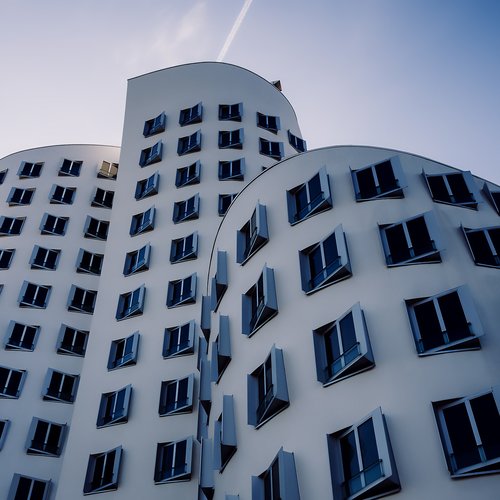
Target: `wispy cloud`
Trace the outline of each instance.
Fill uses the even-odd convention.
[[[253,0],[245,0],[244,4],[238,16],[235,21],[231,30],[228,35],[222,48],[217,58],[218,63],[219,62],[223,61],[225,56],[233,41],[247,13],[251,5]]]

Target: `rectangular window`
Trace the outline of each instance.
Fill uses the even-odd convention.
[[[195,323],[193,319],[191,321],[182,325],[166,328],[164,333],[163,354],[163,358],[176,357],[193,353],[194,351]]]
[[[500,190],[496,190],[489,187],[487,183],[485,183],[484,182],[482,191],[497,213],[498,214],[500,215]]]
[[[429,297],[421,297],[405,301],[416,344],[417,352],[421,355],[426,355],[475,349],[480,349],[479,337],[483,335],[482,327],[467,287],[463,286]]]
[[[376,498],[398,492],[401,488],[384,417],[380,408],[371,413],[361,421],[350,427],[336,432],[327,436],[332,478],[333,494],[335,499]]]
[[[283,351],[273,346],[265,362],[247,376],[248,416],[248,424],[258,428],[289,406],[289,400],[283,355]]]
[[[85,354],[89,333],[89,331],[80,330],[64,324],[61,324],[57,346],[57,353],[62,354],[83,357]]]
[[[219,194],[218,197],[218,215],[220,216],[224,216],[227,211],[233,200],[237,195],[237,193],[232,193],[234,194]]]
[[[157,448],[154,479],[156,485],[158,484],[181,481],[187,481],[191,479],[192,465],[193,437],[189,437],[178,441],[170,442],[158,443]]]
[[[17,235],[21,234],[22,228],[27,217],[12,217],[0,216],[0,237],[3,236]]]
[[[44,385],[45,388],[42,395],[44,400],[68,403],[73,403],[76,397],[79,380],[79,376],[74,374],[69,374],[57,371],[53,369],[49,368],[47,374]]]
[[[109,371],[119,368],[136,364],[140,337],[138,332],[135,333],[125,338],[115,340],[111,342],[110,352],[109,354],[107,367]]]
[[[155,207],[153,206],[144,212],[137,214],[133,215],[132,218],[129,232],[130,236],[135,236],[146,232],[153,231],[154,227]]]
[[[466,397],[433,402],[434,410],[447,463],[451,476],[456,478],[500,472],[500,387],[495,387],[487,392]]]
[[[51,290],[51,285],[40,285],[24,281],[21,290],[18,301],[19,301],[19,307],[46,308],[47,306]]]
[[[230,131],[219,131],[219,137],[218,141],[219,149],[242,149],[243,145],[243,128]]]
[[[159,185],[159,172],[157,171],[150,176],[137,182],[135,193],[135,199],[140,200],[154,195],[158,193]]]
[[[25,189],[20,188],[12,187],[8,196],[7,201],[10,206],[14,206],[27,205],[31,204],[35,190],[35,188]]]
[[[187,413],[193,412],[193,397],[194,375],[190,374],[189,376],[181,379],[163,381],[161,385],[159,408],[159,415],[164,416]]]
[[[461,227],[467,242],[474,261],[476,265],[489,267],[500,268],[500,226],[485,228],[473,229]]]
[[[21,475],[16,473],[13,477],[7,500],[48,500],[49,498],[51,487],[51,481]]]
[[[269,241],[266,206],[258,203],[250,218],[237,233],[237,256],[236,261],[242,265],[253,255]]]
[[[336,320],[313,330],[313,338],[316,362],[317,378],[322,384],[326,386],[362,372],[371,368],[375,365],[364,316],[359,303]]]
[[[435,175],[428,175],[423,170],[423,174],[432,197],[435,202],[454,205],[472,209],[477,209],[479,199],[477,189],[472,175],[469,171]]]
[[[229,316],[219,315],[219,333],[212,345],[211,360],[212,381],[218,383],[231,360],[231,351],[229,327]]]
[[[145,271],[149,269],[149,263],[151,250],[151,246],[149,243],[137,250],[127,253],[126,255],[123,273],[125,277],[136,273]]]
[[[97,187],[93,199],[91,203],[91,206],[103,208],[112,208],[114,196],[114,191],[106,190]]]
[[[36,325],[28,325],[11,320],[7,332],[7,338],[5,346],[6,350],[34,351],[40,331],[40,326]]]
[[[32,255],[30,260],[31,268],[33,269],[56,270],[61,252],[61,249],[52,249],[44,248],[39,246],[35,246],[33,250]]]
[[[170,257],[170,261],[172,264],[189,260],[197,259],[198,245],[198,234],[199,233],[195,232],[185,237],[172,240],[171,245]]]
[[[180,156],[200,151],[201,149],[201,131],[199,130],[190,135],[182,137],[178,139],[178,143],[177,154]]]
[[[32,420],[28,434],[26,445],[26,454],[31,455],[53,456],[57,457],[61,455],[67,429],[67,425],[44,420],[34,417]]]
[[[242,103],[235,104],[219,104],[219,121],[232,121],[241,122],[242,116]]]
[[[104,254],[93,253],[80,248],[76,264],[76,269],[78,273],[82,273],[96,275],[100,275],[101,273],[104,256]]]
[[[310,180],[287,191],[287,201],[289,222],[292,226],[316,214],[332,208],[332,198],[330,188],[328,175],[324,166]]]
[[[259,138],[259,153],[265,156],[267,156],[279,161],[284,157],[283,143],[281,142],[270,141],[263,138]]]
[[[257,126],[264,129],[276,134],[280,128],[280,120],[278,116],[267,115],[257,112]]]
[[[68,311],[79,312],[90,314],[93,314],[98,291],[94,290],[90,290],[81,288],[72,284],[68,299],[68,303],[67,305]]]
[[[188,199],[180,201],[174,203],[173,218],[173,222],[176,224],[182,222],[199,218],[199,204],[200,206],[199,194],[198,193]]]
[[[103,178],[107,179],[116,180],[119,166],[119,164],[113,162],[103,161],[100,166],[98,170],[97,177],[99,178]]]
[[[46,235],[55,235],[62,236],[65,234],[69,220],[69,217],[60,217],[45,213],[40,224],[40,228],[41,234]]]
[[[22,389],[27,373],[25,370],[20,370],[4,367],[6,366],[0,366],[0,398],[18,399],[21,393]]]
[[[234,412],[234,404],[232,395],[223,395],[223,407],[222,412],[214,423],[214,469],[222,473],[229,461],[237,450],[236,431]]]
[[[218,176],[219,180],[223,181],[228,180],[233,180],[244,181],[244,169],[245,165],[244,158],[240,158],[240,159],[228,161],[219,161],[218,172]]]
[[[127,423],[128,419],[129,408],[132,391],[132,385],[128,385],[119,390],[102,394],[99,409],[96,425],[97,428],[100,428],[123,423]]]
[[[162,157],[162,152],[163,146],[161,141],[158,142],[150,147],[143,149],[140,154],[139,165],[143,167],[157,163],[161,161]]]
[[[220,303],[220,302],[228,287],[227,258],[227,252],[223,251],[217,250],[216,265],[216,271],[215,275],[211,280],[211,289],[212,309],[215,313]]]
[[[100,453],[90,455],[84,484],[83,493],[88,494],[117,490],[118,486],[118,479],[122,454],[122,447],[120,446],[111,450]]]
[[[200,180],[201,165],[199,161],[196,162],[188,166],[177,169],[176,174],[175,186],[178,188],[190,185],[199,184]]]
[[[14,255],[15,253],[15,249],[0,249],[0,270],[4,270],[9,269],[10,266]]]
[[[83,162],[81,161],[73,161],[68,159],[64,159],[62,165],[59,170],[58,175],[61,176],[67,176],[76,177],[80,176],[81,169]]]
[[[180,111],[179,120],[179,125],[184,126],[202,122],[202,113],[203,111],[202,104],[201,102],[190,108],[186,108]]]
[[[169,281],[167,295],[167,307],[172,308],[184,305],[196,303],[196,293],[197,275],[195,273],[183,279]]]
[[[9,169],[5,169],[5,170],[0,171],[0,185],[3,184],[4,181],[6,177],[8,170]]]
[[[307,150],[307,146],[306,141],[299,137],[292,134],[290,130],[288,130],[288,137],[289,143],[297,152],[302,153],[306,151]]]
[[[101,220],[96,219],[88,215],[86,221],[84,228],[84,237],[93,239],[106,240],[108,232],[109,226],[109,221]]]
[[[41,173],[44,163],[42,162],[35,163],[29,162],[22,162],[18,171],[18,175],[20,179],[25,178],[35,178],[40,177]]]
[[[68,205],[73,203],[77,187],[68,187],[57,185],[53,185],[49,195],[49,199],[51,204],[63,204]]]
[[[116,316],[117,321],[119,321],[137,316],[143,314],[145,295],[146,290],[144,284],[138,288],[130,292],[124,293],[120,295],[117,307]]]
[[[1,420],[0,421],[0,451],[1,451],[4,445],[10,425],[10,420],[3,419]]]
[[[166,127],[166,115],[163,111],[162,113],[154,118],[145,121],[143,132],[144,137],[149,137],[165,131]]]

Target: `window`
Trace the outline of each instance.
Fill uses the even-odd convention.
[[[250,218],[237,233],[237,263],[244,264],[253,255],[269,241],[266,206],[259,203],[252,214]]]
[[[472,209],[477,209],[478,201],[477,189],[472,175],[469,171],[437,175],[427,175],[423,170],[423,174],[432,197],[435,202],[454,205]]]
[[[259,138],[259,153],[263,155],[268,156],[278,161],[284,157],[283,142],[277,142],[269,141],[263,138]]]
[[[142,286],[130,292],[124,293],[120,295],[117,307],[116,316],[117,321],[119,321],[143,314],[145,294],[146,290],[144,284]]]
[[[119,164],[113,162],[103,161],[98,171],[97,178],[103,178],[107,179],[116,180],[119,166]]]
[[[84,494],[90,494],[116,490],[118,487],[118,480],[120,465],[122,454],[122,447],[120,446],[111,450],[100,453],[90,455],[87,469],[83,491]]]
[[[24,224],[26,217],[12,217],[0,216],[0,236],[4,236],[17,235],[21,234],[22,228]]]
[[[4,181],[6,177],[8,170],[9,169],[4,169],[6,170],[0,171],[0,185],[3,184]]]
[[[93,199],[91,203],[91,206],[103,208],[112,208],[114,195],[114,191],[106,190],[100,188],[96,188],[95,194]]]
[[[175,184],[177,188],[200,183],[200,178],[201,166],[199,161],[196,162],[188,166],[177,169],[176,173],[176,177]]]
[[[44,385],[43,399],[49,401],[54,401],[68,403],[73,403],[76,397],[79,380],[79,376],[77,375],[60,372],[53,369],[49,368],[47,374]]]
[[[0,451],[1,451],[6,440],[7,433],[10,426],[10,420],[7,420],[3,419],[1,420],[0,421]]]
[[[68,311],[79,312],[90,314],[93,314],[98,291],[94,290],[90,290],[81,288],[73,284],[69,294],[67,307]]]
[[[35,178],[40,177],[41,173],[44,163],[42,162],[35,163],[29,162],[22,162],[20,167],[18,173],[19,178]]]
[[[103,254],[93,253],[80,248],[76,264],[76,269],[78,273],[82,273],[96,275],[100,275],[102,267],[104,256]]]
[[[136,200],[140,200],[154,195],[158,193],[159,183],[159,172],[157,171],[149,177],[145,179],[138,181],[136,186],[135,197]]]
[[[464,285],[455,289],[432,296],[405,300],[418,354],[425,355],[475,349],[481,348],[478,337],[483,335],[482,327],[468,290]]]
[[[27,189],[12,187],[10,191],[9,195],[7,199],[9,206],[24,205],[29,205],[32,201],[35,190],[35,188]]]
[[[136,273],[145,271],[149,269],[149,263],[151,250],[151,246],[149,243],[137,250],[127,253],[126,255],[123,273],[125,277]]]
[[[332,199],[326,167],[322,167],[309,181],[287,191],[288,220],[291,225],[296,224],[316,214],[332,208]]]
[[[56,270],[61,252],[61,249],[52,249],[44,248],[39,246],[35,246],[32,253],[30,261],[31,267],[33,269]]]
[[[393,224],[383,224],[379,225],[380,232],[387,265],[388,267],[401,265],[427,263],[434,263],[441,262],[441,258],[437,241],[439,231],[434,217],[432,212],[428,212],[421,215]]]
[[[27,373],[25,370],[20,370],[4,367],[6,366],[0,366],[0,398],[18,399],[21,393],[22,389]]]
[[[202,105],[203,104],[199,103],[192,107],[184,109],[180,111],[179,120],[179,125],[184,126],[202,122]]]
[[[219,104],[219,121],[234,121],[241,122],[242,114],[242,103],[235,104]]]
[[[199,206],[200,202],[198,193],[188,199],[180,201],[174,203],[173,220],[175,224],[189,220],[198,219],[199,215]]]
[[[257,126],[261,128],[265,129],[275,134],[276,134],[280,128],[280,121],[279,117],[275,116],[267,115],[257,112]]]
[[[196,302],[196,291],[197,277],[195,273],[185,278],[168,282],[167,301],[167,307],[172,308],[188,304],[192,304]]]
[[[119,390],[102,394],[99,409],[96,425],[99,428],[106,427],[112,425],[124,423],[128,422],[128,415],[132,389],[132,385],[128,385]]]
[[[359,303],[336,320],[313,330],[313,338],[316,362],[317,378],[324,386],[329,385],[369,369],[375,365],[364,316]]]
[[[40,227],[41,234],[46,235],[57,235],[62,236],[65,234],[69,220],[69,217],[60,217],[45,213],[43,217],[41,222]]]
[[[476,265],[491,267],[500,268],[500,226],[495,227],[475,229],[466,228],[462,227],[463,232]]]
[[[166,127],[166,116],[163,111],[161,114],[154,118],[145,121],[143,132],[144,137],[149,137],[165,131]]]
[[[199,233],[195,232],[185,237],[172,240],[171,245],[170,257],[170,261],[172,264],[189,260],[197,259],[198,245],[198,234]]]
[[[192,354],[194,351],[195,323],[193,319],[191,321],[182,325],[166,328],[164,333],[163,354],[163,358],[177,357],[183,355]]]
[[[433,403],[434,410],[449,471],[452,477],[460,477],[496,473],[500,472],[500,416],[499,412],[500,404],[500,387],[494,387],[489,391],[471,396],[440,401]]]
[[[76,191],[76,187],[68,187],[57,185],[53,185],[53,186],[49,195],[49,199],[51,204],[63,204],[68,205],[73,203]]]
[[[11,320],[7,332],[7,339],[5,347],[6,350],[34,351],[35,347],[40,331],[40,326],[36,325],[28,325]]]
[[[265,266],[256,284],[251,287],[246,293],[242,295],[242,333],[250,337],[252,335],[266,323],[275,316],[278,312],[274,274],[274,270]]]
[[[212,381],[218,383],[231,360],[231,350],[229,328],[229,317],[221,315],[219,318],[219,333],[212,345],[211,367],[212,373]]]
[[[220,216],[224,216],[232,202],[237,195],[237,193],[232,193],[234,194],[219,194],[218,199],[218,215]]]
[[[15,253],[15,249],[0,249],[0,270],[4,270],[9,269],[10,266],[14,255]]]
[[[56,353],[83,357],[85,354],[89,333],[88,331],[81,330],[62,324],[60,329]]]
[[[218,141],[219,149],[242,149],[243,145],[243,129],[238,129],[230,131],[219,131],[219,137]]]
[[[81,161],[73,161],[68,159],[64,159],[62,165],[59,170],[58,175],[61,176],[66,176],[79,177],[80,173],[83,162]]]
[[[252,500],[299,500],[300,498],[294,458],[294,453],[285,452],[282,447],[269,468],[258,476],[252,476]]]
[[[155,483],[158,484],[181,481],[187,481],[191,480],[192,466],[193,437],[188,438],[172,442],[158,443],[157,448],[154,479]]]
[[[245,165],[244,158],[239,159],[230,161],[219,161],[218,172],[218,177],[220,181],[227,180],[235,180],[244,181],[244,169]]]
[[[500,215],[500,190],[496,190],[490,189],[490,188],[485,182],[482,190],[485,195],[497,213],[498,214]],[[0,175],[1,177],[1,173],[0,171]],[[1,180],[0,183],[1,185]]]
[[[144,212],[136,214],[132,217],[130,228],[130,236],[135,236],[146,232],[153,231],[154,227],[155,207],[153,206]]]
[[[288,139],[290,144],[297,152],[302,153],[306,151],[307,150],[307,146],[306,141],[299,137],[292,134],[290,130],[288,130]]]
[[[214,423],[214,468],[222,473],[225,467],[237,449],[233,396],[231,395],[223,395],[223,408],[222,412],[218,418]]]
[[[28,434],[26,445],[27,450],[27,454],[32,455],[55,456],[60,456],[64,442],[67,429],[67,425],[44,420],[34,417],[32,420]]]
[[[182,137],[178,139],[178,143],[177,154],[180,156],[200,151],[201,149],[201,132],[199,130],[190,135]]]
[[[51,286],[47,285],[40,285],[24,281],[21,290],[18,301],[19,301],[19,307],[47,308],[47,305],[51,290]]]
[[[162,158],[162,142],[160,141],[150,147],[146,148],[141,151],[139,162],[139,166],[143,167],[160,162]]]
[[[216,272],[215,276],[211,279],[211,289],[212,309],[215,313],[220,303],[220,302],[228,287],[227,262],[227,252],[218,250],[217,253],[216,268]]]
[[[193,395],[194,375],[192,374],[187,377],[175,380],[171,380],[163,381],[161,385],[159,408],[159,415],[162,416],[172,415],[192,412],[193,408]]]
[[[93,239],[106,240],[108,232],[109,226],[109,221],[101,220],[96,219],[88,215],[87,217],[84,229],[84,237]]]
[[[402,168],[398,156],[351,172],[355,195],[357,201],[364,201],[377,199],[400,198],[404,198],[403,188],[406,187],[406,183]]]
[[[289,398],[287,386],[283,354],[282,350],[273,346],[265,362],[247,376],[248,404],[248,424],[257,428],[259,427],[285,409],[289,406]]]
[[[111,342],[110,352],[109,354],[107,367],[109,371],[119,368],[136,364],[139,344],[139,333],[135,331],[135,333],[125,338],[115,340]]]
[[[327,436],[332,477],[333,495],[335,499],[376,498],[398,492],[401,488],[384,416],[379,408],[354,425],[331,434]]]
[[[51,487],[51,481],[21,475],[16,473],[13,477],[7,500],[48,500]]]

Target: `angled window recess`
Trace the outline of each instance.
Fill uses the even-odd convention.
[[[35,188],[26,189],[20,188],[12,187],[8,196],[7,201],[10,206],[16,206],[29,205],[32,201],[35,190]]]
[[[69,217],[60,217],[46,213],[45,213],[40,224],[40,228],[41,234],[46,235],[55,235],[62,236],[65,234],[69,220]]]
[[[498,214],[500,215],[500,189],[493,189],[488,186],[488,184],[484,183],[483,188],[482,190],[488,200],[497,213]]]
[[[165,131],[166,127],[166,114],[163,112],[154,118],[145,121],[143,131],[143,137],[149,137]]]
[[[357,170],[351,170],[351,175],[355,193],[356,201],[365,201],[379,199],[405,198],[403,190],[406,186],[406,181],[400,161],[398,156],[383,161]]]
[[[0,172],[0,185],[3,184],[4,180],[5,180],[8,170],[9,169],[5,169],[1,171]]]
[[[214,459],[212,445],[212,440],[207,437],[200,435],[199,439],[201,444],[200,448],[199,475],[199,486],[200,498],[206,499],[210,499],[214,497],[215,490],[214,479]]]
[[[108,209],[112,208],[114,196],[114,191],[106,190],[97,187],[93,199],[91,203],[91,206],[103,208],[108,208]]]
[[[40,332],[40,326],[36,325],[28,325],[11,320],[8,327],[5,345],[6,350],[34,351]]]
[[[330,188],[328,175],[324,166],[313,177],[303,184],[301,184],[287,191],[288,222],[292,225],[296,224],[316,214],[332,208],[332,197]]]
[[[232,202],[237,195],[237,193],[232,193],[234,194],[219,194],[218,197],[218,215],[223,217],[229,208]]]
[[[168,358],[181,356],[191,354],[194,352],[195,324],[195,320],[192,320],[187,323],[177,326],[166,328],[164,334],[163,351],[162,349],[163,358]]]
[[[16,500],[20,499],[37,500],[49,500],[52,481],[50,480],[40,479],[26,476],[16,473],[15,473],[13,477],[7,500]]]
[[[150,147],[146,148],[141,151],[139,162],[139,166],[143,167],[157,163],[161,161],[162,157],[162,153],[163,145],[161,141],[160,141]]]
[[[154,230],[155,209],[154,205],[144,212],[136,214],[132,217],[130,228],[129,236],[135,236],[147,232]]]
[[[194,373],[188,376],[180,379],[163,381],[161,385],[159,408],[159,415],[163,416],[180,414],[193,412],[193,401]]]
[[[0,398],[18,399],[21,393],[27,373],[26,370],[22,370],[0,366]]]
[[[473,209],[477,209],[479,197],[476,185],[472,175],[469,171],[433,175],[427,174],[423,169],[422,173],[425,179],[432,198],[435,202],[458,206]]]
[[[150,242],[144,246],[136,250],[127,253],[126,255],[123,272],[124,276],[129,276],[133,274],[145,271],[149,269],[150,256],[151,252],[151,247]]]
[[[182,481],[189,481],[191,478],[192,470],[193,436],[177,441],[158,443],[157,447],[155,467],[154,480],[155,484],[161,484]]]
[[[441,440],[449,471],[452,477],[456,478],[496,473],[500,473],[500,385],[485,392],[468,396],[433,402],[433,406]]]
[[[67,425],[45,420],[35,417],[33,417],[28,434],[26,445],[26,454],[31,455],[50,456],[57,457],[61,455],[62,450],[67,430]],[[32,496],[27,498],[33,498]]]
[[[269,141],[269,140],[263,138],[259,138],[259,153],[265,156],[267,156],[279,161],[284,157],[284,151],[282,142]]]
[[[57,344],[57,353],[60,354],[84,357],[86,349],[89,333],[89,331],[80,330],[64,324],[62,324],[59,333]]]
[[[146,289],[144,285],[132,291],[120,295],[117,307],[116,316],[117,321],[119,321],[137,316],[143,314]]]
[[[202,104],[201,102],[190,108],[181,109],[179,117],[179,124],[182,126],[199,123],[202,121],[202,113],[203,111]]]
[[[179,201],[174,203],[173,218],[174,224],[180,223],[185,221],[197,219],[199,218],[199,213],[200,199],[198,193],[186,200]]]
[[[323,288],[348,278],[352,276],[352,272],[347,247],[345,236],[341,224],[335,228],[334,232],[329,235],[323,240],[300,251],[299,252],[299,258],[301,274],[302,290],[307,294],[313,293]]]
[[[200,337],[200,344],[203,340],[207,344],[210,336],[211,328],[211,300],[210,296],[206,296],[202,295],[201,310],[200,324],[200,328],[203,334],[203,338]]]
[[[278,314],[278,310],[274,274],[274,270],[265,266],[257,281],[246,293],[242,295],[242,333],[250,337],[268,321]]]
[[[57,267],[61,252],[61,249],[50,249],[38,246],[34,246],[30,260],[30,265],[31,269],[55,270]]]
[[[289,400],[283,356],[283,351],[273,346],[265,362],[247,376],[248,416],[248,424],[258,428],[266,422],[288,407],[290,403]]]
[[[166,304],[168,308],[172,308],[184,305],[196,303],[196,293],[197,275],[195,273],[185,278],[171,281],[168,282],[167,300]]]
[[[443,353],[476,349],[480,348],[479,337],[483,335],[483,330],[469,291],[466,286],[461,286],[455,289],[449,290],[433,296],[405,300],[418,354],[422,356]]]
[[[53,369],[49,368],[45,380],[42,395],[44,400],[67,403],[73,403],[75,399],[79,382],[79,376],[74,374],[69,374],[57,371]]]
[[[281,448],[269,468],[258,476],[252,476],[252,500],[300,500],[300,496],[297,477],[294,457],[294,453],[286,452]]]
[[[0,270],[4,270],[9,269],[10,266],[14,255],[15,253],[15,249],[0,249]]]
[[[486,228],[472,229],[461,226],[462,230],[467,242],[474,261],[476,265],[489,267],[500,268],[500,226]]]
[[[80,176],[81,169],[83,162],[81,161],[73,161],[68,159],[64,159],[62,164],[58,172],[58,176],[65,176],[76,177]]]
[[[306,141],[299,137],[292,134],[290,130],[288,130],[288,137],[289,143],[297,152],[302,153],[306,151],[307,151],[307,146]]]
[[[116,180],[118,172],[119,164],[114,162],[102,161],[102,162],[98,169],[97,176],[98,178],[102,178],[107,179]]]
[[[277,116],[266,115],[259,112],[257,112],[257,126],[264,129],[276,134],[280,128],[280,118]]]
[[[242,103],[235,104],[219,104],[219,121],[232,121],[241,122],[242,116]]]
[[[384,415],[379,407],[362,420],[348,428],[342,429],[327,436],[334,499],[345,500],[371,498],[376,498],[398,492],[401,488]]]
[[[123,423],[127,423],[128,419],[129,408],[132,391],[132,385],[128,385],[119,390],[102,394],[97,418],[96,427],[100,428]]]
[[[159,187],[159,171],[156,171],[150,176],[137,182],[136,186],[135,195],[135,200],[140,200],[157,194]]]
[[[234,403],[232,395],[223,395],[222,412],[214,423],[214,468],[222,473],[227,464],[237,450],[236,431],[234,412]]]
[[[210,362],[206,355],[208,348],[199,352],[199,370],[200,374],[199,379],[199,386],[198,395],[199,407],[202,407],[207,417],[207,426],[208,424],[208,417],[210,414],[212,404],[211,385],[211,379]],[[199,430],[199,436],[208,437],[206,430]]]
[[[138,332],[135,333],[125,338],[118,339],[111,342],[109,357],[107,366],[108,370],[113,370],[119,368],[136,364],[140,337]]]
[[[219,149],[242,149],[243,145],[243,139],[244,137],[243,128],[229,131],[219,131],[219,135],[218,142]]]
[[[6,236],[17,235],[21,234],[22,228],[27,217],[12,217],[0,216],[0,236]]]
[[[182,137],[178,139],[177,155],[181,156],[200,151],[201,149],[201,131],[199,130],[190,135]]]
[[[122,447],[120,446],[111,450],[90,455],[87,468],[83,490],[84,495],[117,490],[118,485],[120,465],[122,456]]]
[[[221,315],[219,318],[219,333],[212,345],[211,367],[212,375],[212,381],[218,383],[231,360],[231,350],[229,326],[229,317]]]
[[[197,258],[198,248],[198,232],[193,233],[184,237],[172,240],[171,245],[170,257],[170,261],[172,264],[185,261],[192,260]]]
[[[109,226],[109,221],[102,220],[96,219],[88,215],[84,227],[84,237],[87,238],[102,240],[106,240],[108,232]]]
[[[211,288],[212,310],[215,312],[217,309],[223,296],[227,289],[228,285],[227,260],[227,252],[218,250],[217,252],[216,265],[216,272],[215,276],[211,279]]]
[[[102,265],[104,257],[104,254],[94,253],[88,251],[80,248],[76,263],[76,269],[77,273],[82,273],[96,275],[100,275],[101,273]]]
[[[388,224],[379,224],[380,234],[386,259],[387,267],[395,266],[426,263],[436,263],[441,262],[439,235],[439,229],[435,218],[432,212],[425,213],[396,223]]]
[[[313,338],[316,362],[317,378],[324,386],[329,385],[369,369],[375,365],[364,316],[359,303],[358,303],[336,320],[313,330]]]
[[[258,203],[250,218],[237,233],[237,263],[244,264],[253,255],[269,241],[266,206]]]
[[[191,185],[198,184],[200,180],[201,165],[199,161],[197,161],[185,167],[178,168],[176,172],[175,187],[179,188]]]
[[[93,314],[96,300],[97,296],[97,290],[91,290],[82,288],[75,285],[72,285],[69,295],[67,305],[68,311],[79,312],[89,314]]]
[[[0,422],[0,451],[1,451],[6,440],[7,435],[10,425],[10,420],[5,419],[1,419]]]
[[[240,159],[228,161],[219,161],[218,170],[218,176],[219,180],[223,181],[228,180],[235,180],[242,181],[244,180],[245,162],[244,158],[240,158]]]
[[[27,178],[36,178],[40,177],[41,173],[44,163],[42,162],[35,163],[31,162],[22,162],[18,171],[18,175],[20,179]]]
[[[18,299],[19,307],[26,307],[42,309],[46,308],[48,303],[52,287],[49,285],[40,285],[26,281],[24,281]]]
[[[61,204],[68,205],[73,203],[76,192],[77,187],[69,187],[57,185],[53,185],[49,194],[49,199],[51,204]]]

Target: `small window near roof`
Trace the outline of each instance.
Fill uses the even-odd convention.
[[[102,161],[102,162],[98,170],[97,177],[107,179],[116,180],[119,166],[119,164],[114,162]]]
[[[466,228],[462,226],[462,230],[467,242],[474,261],[476,265],[496,268],[500,268],[500,226],[476,229]]]
[[[145,121],[143,132],[144,137],[149,137],[165,131],[166,125],[166,116],[164,112],[154,118]]]
[[[288,139],[290,144],[297,152],[302,153],[306,151],[307,149],[306,141],[293,134],[288,129]]]
[[[42,162],[35,163],[31,162],[22,162],[18,172],[19,179],[28,178],[36,178],[40,177],[41,173],[44,163]]]
[[[500,189],[494,190],[496,189],[490,188],[485,182],[482,190],[485,195],[497,213],[498,214],[500,215]]]
[[[473,209],[477,209],[479,199],[476,185],[471,173],[468,171],[434,175],[426,174],[423,170],[423,174],[432,197],[435,202],[458,206]]]
[[[6,177],[8,170],[9,169],[5,169],[5,170],[0,171],[0,185],[3,184],[4,181]]]
[[[62,165],[59,170],[58,175],[61,176],[67,176],[76,177],[80,176],[81,169],[83,162],[81,161],[73,161],[68,159],[64,159]]]
[[[179,120],[179,125],[184,126],[202,122],[202,104],[201,102],[190,108],[186,108],[180,111]]]
[[[235,104],[219,104],[219,121],[234,121],[241,122],[242,116],[242,103]]]
[[[278,116],[267,115],[257,112],[257,126],[261,128],[265,129],[275,134],[276,134],[280,128],[280,120]]]

